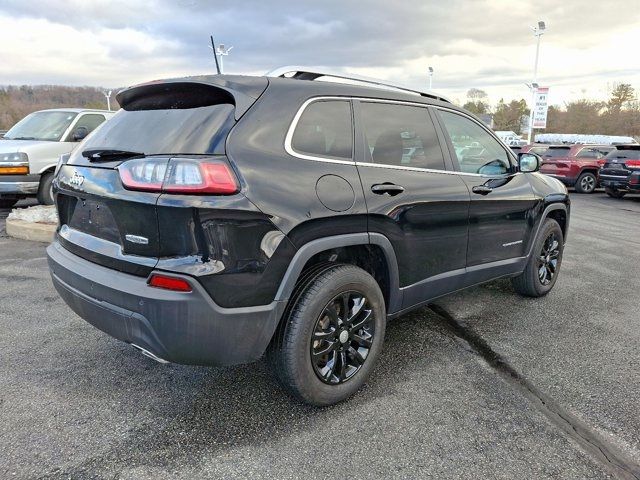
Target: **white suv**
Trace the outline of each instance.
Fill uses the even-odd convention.
[[[28,115],[11,128],[0,141],[0,208],[11,208],[18,200],[35,194],[41,204],[52,204],[51,184],[54,171],[60,155],[70,153],[81,140],[114,114],[113,112],[98,110],[65,108],[38,111]]]

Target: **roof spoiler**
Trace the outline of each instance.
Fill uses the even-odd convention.
[[[232,103],[235,107],[234,119],[239,120],[266,89],[268,82],[265,78],[257,77],[225,76],[200,76],[153,81],[133,86],[120,91],[116,96],[117,101],[124,110],[182,109],[194,108],[223,103]]]

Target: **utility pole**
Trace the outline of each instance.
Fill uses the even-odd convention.
[[[528,143],[531,143],[533,136],[533,126],[534,112],[536,93],[538,86],[537,81],[537,77],[539,54],[541,36],[545,33],[546,26],[544,21],[538,21],[537,26],[531,27],[537,40],[535,58],[533,80],[530,86],[532,99],[531,105],[529,122]]]
[[[429,83],[429,90],[433,89],[432,88],[432,82],[434,71],[434,69],[430,66],[428,67]]]
[[[107,103],[107,107],[108,111],[111,111],[110,98],[112,94],[112,91],[110,90],[107,92],[103,92],[104,96],[106,97]]]
[[[219,44],[219,45],[216,50],[216,54],[220,57],[220,73],[224,73],[223,58],[225,56],[229,55],[230,52],[233,48],[233,46],[227,48],[224,44]]]

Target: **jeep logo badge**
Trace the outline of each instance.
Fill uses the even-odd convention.
[[[76,171],[74,171],[74,175],[70,178],[68,182],[69,184],[77,187],[81,187],[84,182],[85,178],[85,177],[81,175]]]

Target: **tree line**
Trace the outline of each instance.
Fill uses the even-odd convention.
[[[629,84],[621,83],[615,85],[607,101],[598,101],[583,99],[568,102],[561,106],[550,106],[548,111],[546,132],[555,133],[598,134],[631,136],[640,139],[640,102],[633,87]],[[530,112],[525,99],[513,100],[506,102],[501,98],[493,110],[490,106],[486,92],[472,87],[467,93],[467,100],[463,107],[476,114],[493,114],[493,129],[498,130],[510,130],[519,134],[523,133],[526,123],[522,121],[523,117],[527,118]]]
[[[54,108],[83,108],[106,109],[107,105],[106,99],[103,93],[104,89],[93,87],[74,87],[49,85],[31,86],[24,85],[20,86],[8,86],[0,87],[0,130],[7,130],[28,114],[40,110]],[[114,110],[119,108],[113,94],[111,100],[111,106]]]

